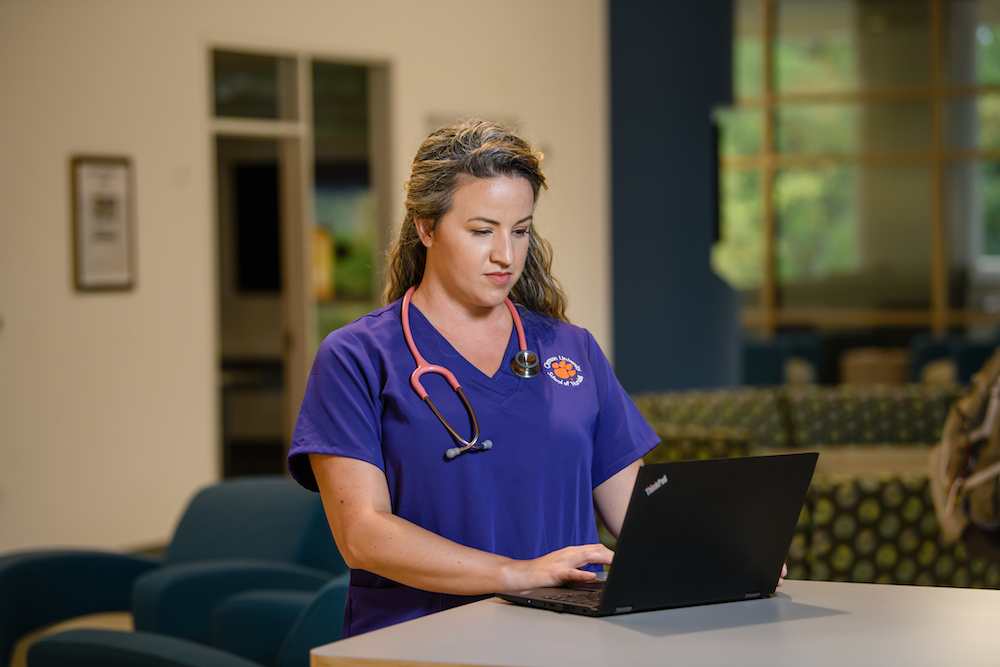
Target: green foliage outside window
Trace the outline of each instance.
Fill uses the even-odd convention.
[[[981,97],[977,100],[976,109],[978,124],[978,147],[985,148],[1000,148],[1000,96],[991,95]]]
[[[815,169],[786,170],[778,173],[775,182],[775,200],[777,220],[776,266],[778,282],[792,282],[797,280],[822,278],[833,274],[850,272],[856,269],[857,262],[854,199],[856,170],[846,166],[831,166]]]
[[[797,104],[780,107],[777,111],[776,126],[776,151],[782,153],[844,153],[857,150],[858,141],[858,106],[854,104],[826,103],[822,104]]]
[[[760,177],[758,171],[728,171],[721,174],[722,224],[722,241],[714,246],[712,253],[712,264],[716,273],[737,289],[748,290],[760,287],[763,273],[764,236],[761,228],[762,206],[760,199]]]
[[[980,165],[979,173],[981,189],[983,196],[983,243],[982,252],[986,255],[1000,255],[1000,163],[994,162],[984,162]]]
[[[984,85],[1000,83],[1000,25],[982,25],[977,29],[978,53],[978,63],[977,82]]]
[[[742,155],[753,155],[761,152],[761,133],[762,113],[759,109],[747,108],[727,108],[717,110],[713,117],[720,127],[720,153],[725,156]]]
[[[818,278],[837,272],[852,270],[856,264],[855,233],[853,218],[854,171],[833,167],[784,171],[775,179],[775,200],[777,220],[777,270],[779,282]],[[758,289],[762,283],[764,246],[759,172],[733,169],[723,172],[720,181],[722,239],[713,250],[712,262],[717,273],[738,290]],[[777,39],[775,46],[775,73],[778,90],[826,89],[856,87],[856,60],[850,35],[827,35]],[[843,153],[857,150],[857,109],[846,104],[798,104],[778,108],[774,149],[790,153]],[[723,155],[745,155],[760,152],[763,119],[759,109],[736,109],[718,112],[716,119],[721,127],[721,150]],[[760,39],[740,36],[735,45],[735,88],[743,94],[759,89],[762,48]]]
[[[856,49],[850,33],[829,33],[780,36],[776,38],[774,48],[775,78],[775,89],[780,92],[832,90],[853,90],[859,87]]]
[[[737,96],[758,94],[762,93],[763,71],[763,42],[760,37],[750,36],[740,36],[734,44],[734,91]]]
[[[982,162],[979,170],[980,184],[983,200],[982,252],[986,255],[1000,255],[1000,163],[992,162]],[[978,78],[980,84],[995,84],[1000,82],[1000,26],[990,26],[982,25],[976,33],[979,44],[978,55]],[[991,95],[981,97],[977,100],[979,128],[979,146],[985,148],[1000,148],[1000,96]]]

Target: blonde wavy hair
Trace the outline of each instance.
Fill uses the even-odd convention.
[[[405,216],[398,236],[388,253],[386,287],[383,294],[384,303],[390,303],[402,297],[409,287],[419,284],[423,276],[426,260],[426,249],[420,241],[415,222],[417,217],[430,221],[432,231],[442,216],[452,209],[454,192],[467,178],[522,177],[531,185],[535,202],[542,187],[548,189],[540,167],[541,153],[533,151],[530,144],[502,125],[479,119],[439,128],[422,143],[414,158],[410,180],[406,184]],[[552,251],[550,244],[541,237],[533,226],[529,238],[529,246],[523,273],[509,294],[512,300],[528,309],[566,322],[566,298],[559,284],[551,274]]]

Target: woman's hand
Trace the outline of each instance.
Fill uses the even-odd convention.
[[[508,571],[510,585],[508,590],[528,588],[557,586],[567,583],[584,583],[598,580],[596,572],[579,569],[590,564],[610,565],[614,555],[612,551],[600,543],[588,545],[566,547],[533,560],[521,561],[512,561]]]
[[[781,573],[778,580],[777,585],[779,587],[783,584],[784,580],[788,573],[787,565],[783,564]]]

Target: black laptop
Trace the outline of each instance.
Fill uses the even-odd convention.
[[[769,456],[647,464],[640,469],[620,535],[614,560],[604,582],[504,592],[498,594],[502,599],[525,606],[596,616],[760,598],[773,595],[819,455],[813,452]]]

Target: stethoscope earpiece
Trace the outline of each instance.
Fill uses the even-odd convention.
[[[482,451],[489,450],[493,444],[491,440],[486,440],[481,443],[477,444],[466,445],[462,447],[455,447],[447,450],[445,454],[445,459],[450,460],[456,457],[460,454],[467,451]]]
[[[540,366],[537,355],[533,352],[528,350],[520,350],[515,355],[511,363],[511,370],[517,376],[523,378],[531,378],[537,376],[540,371]]]

